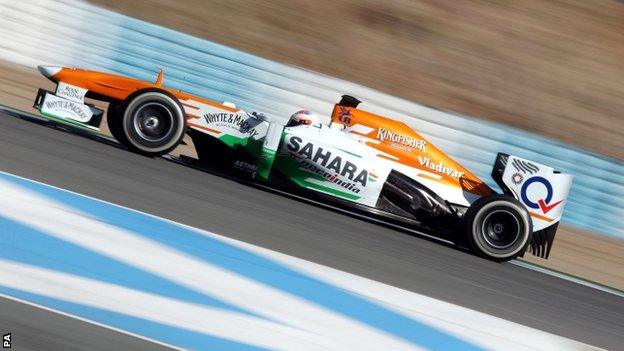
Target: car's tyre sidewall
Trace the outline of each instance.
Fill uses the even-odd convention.
[[[162,155],[172,150],[179,144],[185,133],[185,117],[183,109],[177,100],[168,94],[158,91],[143,91],[130,98],[125,104],[123,110],[119,123],[123,133],[122,139],[127,142],[128,146],[142,153],[149,155]],[[151,108],[156,111],[149,116],[152,120],[156,120],[156,125],[162,123],[163,134],[149,135],[147,131],[141,129],[142,124],[145,120],[144,116],[150,114],[145,110]]]
[[[514,198],[496,195],[496,196],[483,198],[474,203],[467,213],[465,227],[471,247],[477,254],[496,261],[504,261],[513,259],[523,252],[531,239],[532,233],[532,222],[528,212],[524,206]],[[514,229],[506,231],[501,230],[501,233],[505,232],[509,238],[503,241],[497,241],[497,238],[487,234],[492,225],[501,225],[497,228],[506,228],[500,223],[507,222],[507,229]],[[492,219],[494,215],[501,219],[500,220]]]

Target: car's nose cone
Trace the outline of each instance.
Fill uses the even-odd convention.
[[[59,72],[61,71],[62,67],[56,66],[44,65],[40,65],[39,64],[38,69],[45,77],[51,78]]]

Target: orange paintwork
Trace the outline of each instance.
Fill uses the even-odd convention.
[[[378,140],[378,142],[367,141],[367,145],[380,151],[393,156],[399,159],[381,154],[377,156],[389,159],[411,167],[427,171],[441,176],[440,178],[429,176],[425,174],[420,174],[424,179],[437,181],[444,184],[460,188],[465,191],[482,196],[493,193],[492,189],[487,186],[482,180],[444,153],[415,131],[404,123],[355,108],[336,105],[332,113],[332,122],[345,125],[347,131],[353,128],[351,132],[368,138]],[[447,172],[431,169],[431,164],[446,168]],[[356,125],[372,128],[370,132],[366,133],[358,132],[364,129]],[[427,159],[432,163],[427,163]],[[457,176],[452,176],[454,172]]]
[[[181,101],[185,101],[191,99],[198,102],[232,112],[238,111],[238,109],[227,106],[202,98],[162,86],[163,77],[162,70],[159,74],[155,83],[148,82],[132,78],[106,73],[81,69],[64,67],[50,79],[56,82],[62,81],[62,82],[87,89],[92,93],[118,100],[123,100],[131,94],[139,89],[152,88],[158,88],[166,91],[172,94]],[[188,105],[185,107],[193,107]]]
[[[424,174],[420,174],[424,178],[460,188],[465,191],[479,195],[486,195],[493,192],[484,182],[403,123],[398,121],[353,108],[336,105],[332,114],[332,122],[343,124],[350,127],[360,124],[373,129],[369,133],[362,134],[355,130],[350,132],[365,136],[372,139],[378,139],[380,143],[367,142],[368,145],[382,152],[398,158],[398,159],[379,153],[379,157],[389,159],[416,168],[440,175],[440,179]],[[49,79],[56,82],[60,81],[86,89],[93,93],[120,101],[125,99],[131,94],[139,89],[156,88],[164,90],[175,96],[182,104],[187,112],[188,124],[196,128],[206,128],[191,122],[198,117],[193,113],[198,107],[183,103],[189,100],[212,106],[226,111],[235,112],[239,109],[220,104],[200,97],[162,86],[163,78],[162,70],[158,75],[155,83],[148,82],[132,78],[106,73],[81,69],[64,67]],[[427,157],[435,165],[443,165],[446,169],[461,173],[461,176],[454,176],[432,169],[423,164],[422,160]],[[400,139],[392,141],[393,137]],[[384,135],[384,131],[391,134]]]
[[[552,222],[553,220],[553,219],[543,215],[537,214],[539,213],[529,212],[530,216],[533,217],[543,220],[547,222]]]

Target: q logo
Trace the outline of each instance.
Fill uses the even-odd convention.
[[[548,180],[540,176],[537,176],[530,178],[522,185],[521,192],[521,198],[524,203],[529,207],[533,209],[539,209],[545,214],[549,212],[564,200],[561,200],[551,204],[551,202],[553,195],[553,190],[552,186]],[[536,203],[529,199],[527,195],[527,189],[534,183],[539,183],[543,185],[546,190],[546,194],[545,198],[539,199]]]

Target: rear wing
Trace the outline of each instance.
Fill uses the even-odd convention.
[[[548,258],[555,236],[569,193],[573,179],[572,175],[559,172],[548,166],[507,154],[499,153],[495,162],[492,173],[492,177],[506,194],[513,196],[525,205],[532,219],[534,233],[529,249],[532,254],[544,258]]]

